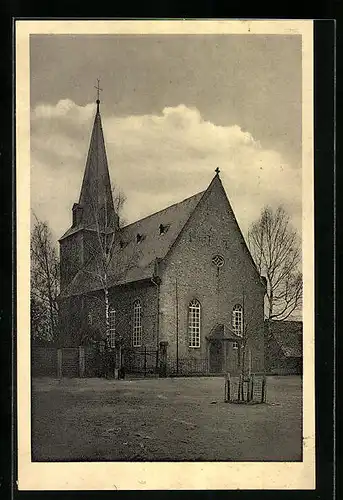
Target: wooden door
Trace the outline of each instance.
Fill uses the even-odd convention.
[[[213,373],[221,373],[223,370],[223,342],[219,341],[213,341],[210,343],[209,350],[209,358],[210,372]]]

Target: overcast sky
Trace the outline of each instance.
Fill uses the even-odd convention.
[[[265,204],[273,206],[282,203],[291,215],[294,226],[301,232],[301,37],[297,35],[213,35],[107,36],[31,35],[30,49],[31,99],[31,205],[38,217],[48,221],[56,239],[70,226],[72,204],[78,200],[95,111],[96,79],[100,77],[101,95],[101,113],[112,182],[128,196],[124,215],[128,223],[206,189],[213,176],[215,168],[219,166],[223,183],[244,234]]]

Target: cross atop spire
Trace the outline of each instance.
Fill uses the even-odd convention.
[[[220,172],[220,170],[218,166],[215,170],[217,176]]]
[[[97,86],[94,86],[94,87],[97,91],[97,98],[96,102],[97,106],[97,112],[99,112],[100,96],[100,91],[104,90],[101,88],[100,87],[100,81],[101,80],[97,79]]]

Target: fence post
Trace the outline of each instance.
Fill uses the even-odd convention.
[[[159,369],[159,349],[157,349],[156,352],[156,358],[155,369],[155,373],[158,373]]]
[[[225,402],[229,402],[230,400],[230,373],[227,373],[226,377],[225,378]]]
[[[62,377],[62,349],[60,348],[58,349],[57,350],[57,376],[60,380]]]
[[[80,378],[84,377],[85,371],[85,355],[84,348],[83,346],[79,346],[79,376]]]
[[[263,375],[262,382],[261,400],[261,403],[265,403],[266,399],[266,377],[267,376]]]
[[[244,376],[242,373],[240,376],[240,395],[238,399],[242,401],[244,401],[245,397],[244,399]]]
[[[145,345],[144,347],[144,376],[146,376],[147,362],[146,347]]]
[[[166,377],[167,375],[167,349],[168,343],[167,341],[164,341],[160,342],[160,353],[159,360],[160,370],[159,376],[162,377]]]
[[[251,375],[251,379],[250,383],[251,385],[250,390],[251,388],[250,397],[251,402],[253,400],[254,390],[254,374]]]
[[[249,378],[251,376],[252,366],[252,355],[250,347],[248,350],[248,374]]]

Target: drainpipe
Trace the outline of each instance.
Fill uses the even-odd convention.
[[[152,276],[151,281],[157,288],[157,327],[156,346],[158,350],[159,348],[159,324],[160,306],[160,283],[156,281],[154,277],[153,278]]]

